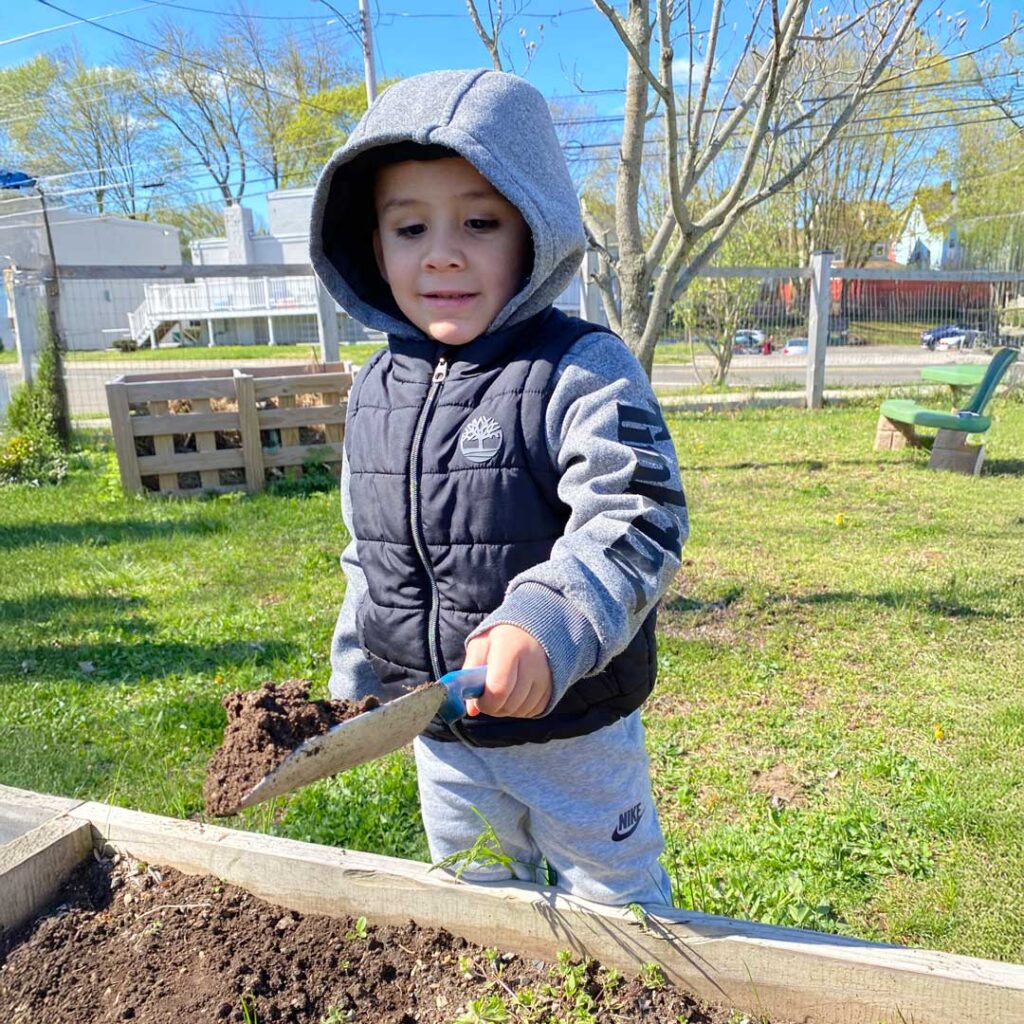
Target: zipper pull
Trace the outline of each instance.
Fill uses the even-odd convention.
[[[447,374],[448,366],[446,359],[443,355],[439,360],[435,368],[432,378],[432,383],[442,383],[445,379]]]

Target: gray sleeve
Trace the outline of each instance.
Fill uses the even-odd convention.
[[[385,695],[378,678],[363,653],[356,631],[356,614],[360,603],[367,591],[366,579],[360,564],[351,516],[350,477],[347,457],[343,457],[341,480],[341,508],[343,521],[351,539],[341,555],[341,563],[346,579],[346,587],[331,646],[331,672],[329,688],[332,697],[336,699],[358,699],[371,694],[384,701]]]
[[[682,545],[688,534],[688,517],[675,450],[649,380],[627,347],[614,335],[592,334],[580,339],[559,365],[546,416],[547,445],[560,475],[558,494],[571,511],[564,535],[557,540],[549,558],[511,580],[503,602],[470,636],[502,623],[515,624],[535,637],[546,651],[551,666],[554,690],[549,711],[576,680],[595,673],[626,647],[671,582],[680,564]]]

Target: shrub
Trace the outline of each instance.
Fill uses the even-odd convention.
[[[63,383],[56,344],[46,324],[42,324],[44,343],[40,351],[35,381],[15,388],[7,413],[7,432],[0,440],[0,483],[60,483],[67,475],[67,415],[63,394]]]
[[[111,344],[111,347],[122,352],[130,352],[137,351],[139,347],[138,343],[133,339],[129,337],[115,339]]]
[[[67,475],[67,458],[53,434],[33,430],[14,434],[0,440],[0,483],[60,483]]]

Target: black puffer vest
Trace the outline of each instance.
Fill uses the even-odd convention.
[[[365,653],[382,682],[420,683],[463,665],[465,638],[482,619],[501,604],[510,579],[547,558],[569,519],[569,509],[557,496],[558,475],[545,441],[545,413],[556,367],[577,338],[603,328],[549,309],[521,324],[486,335],[464,346],[444,348],[430,341],[396,338],[360,372],[350,398],[345,445],[351,476],[352,515],[359,556],[369,589],[357,612],[357,631]],[[502,746],[582,735],[603,727],[638,708],[652,690],[656,672],[653,610],[629,645],[603,671],[575,683],[550,714],[536,720],[479,716],[449,727],[436,718],[425,734],[440,740],[462,739],[479,746]]]

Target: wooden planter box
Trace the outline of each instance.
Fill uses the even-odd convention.
[[[474,942],[552,961],[566,947],[626,973],[637,973],[643,963],[657,962],[674,984],[759,1019],[761,1015],[816,1024],[1018,1024],[1024,1021],[1024,966],[880,944],[681,911],[650,918],[645,929],[628,911],[597,906],[527,883],[476,885],[459,882],[422,864],[140,813],[108,805],[46,796],[0,786],[0,930],[12,929],[44,907],[76,864],[107,842],[125,855],[192,874],[210,874],[287,909],[337,916],[364,916],[376,924],[405,924],[410,918],[423,926],[441,927]]]
[[[352,381],[351,363],[329,363],[315,369],[293,366],[122,375],[105,384],[110,418],[123,489],[128,493],[151,492],[191,496],[205,491],[262,490],[273,467],[295,477],[309,458],[320,459],[339,475],[347,400]]]

